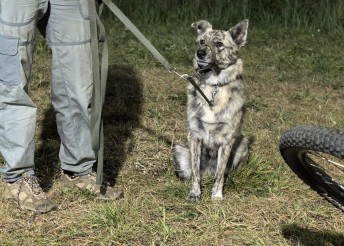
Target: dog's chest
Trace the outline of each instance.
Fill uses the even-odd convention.
[[[188,105],[193,108],[189,108],[189,112],[199,112],[194,116],[198,119],[206,123],[212,123],[225,122],[229,121],[235,111],[237,107],[234,101],[235,95],[231,89],[231,85],[218,86],[208,85],[203,84],[200,87],[203,92],[207,97],[208,99],[213,100],[214,103],[211,107],[198,92],[189,98],[189,100],[195,101]]]
[[[209,106],[208,104],[204,104],[204,103],[203,99],[199,93],[198,92],[197,98],[198,100],[203,101],[202,105],[202,109],[203,113],[201,116],[201,120],[205,122],[214,123],[219,121],[222,117],[226,117],[224,114],[223,116],[224,110],[228,109],[229,105],[229,101],[231,100],[231,96],[230,93],[226,87],[226,86],[219,87],[217,86],[205,85],[200,87],[207,97],[214,103],[213,106]]]
[[[242,117],[240,113],[243,105],[242,100],[238,100],[238,96],[229,85],[218,87],[218,91],[214,96],[214,105],[210,106],[198,92],[196,92],[189,94],[188,111],[188,122],[189,130],[197,133],[199,138],[203,139],[206,144],[210,146],[213,142],[225,142],[227,134],[235,128],[239,118]],[[214,86],[208,85],[200,87],[204,93],[210,99],[214,90]]]

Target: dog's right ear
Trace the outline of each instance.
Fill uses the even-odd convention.
[[[195,22],[191,24],[191,27],[196,28],[197,35],[201,35],[208,31],[212,30],[212,26],[208,21],[204,20],[200,20],[200,21]]]
[[[249,20],[248,21],[247,19],[242,21],[230,29],[229,31],[232,37],[234,42],[236,43],[239,48],[245,44],[246,42]]]

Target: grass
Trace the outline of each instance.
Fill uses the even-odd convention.
[[[59,138],[55,130],[54,116],[49,97],[49,77],[50,65],[48,48],[39,38],[30,92],[34,101],[38,106],[37,137],[37,171],[50,197],[59,204],[59,210],[48,214],[38,215],[23,211],[4,201],[0,201],[0,245],[242,245],[344,245],[344,219],[341,212],[319,197],[298,179],[281,159],[278,148],[279,138],[284,131],[295,124],[315,124],[344,129],[343,69],[344,59],[342,42],[344,33],[337,30],[332,32],[308,28],[289,29],[278,25],[268,27],[251,21],[247,44],[242,50],[241,55],[244,61],[245,79],[248,93],[247,112],[244,123],[244,133],[256,139],[251,148],[249,162],[242,171],[231,177],[225,187],[223,202],[215,202],[210,200],[211,178],[202,179],[203,198],[199,203],[191,203],[185,200],[188,192],[188,183],[179,181],[173,173],[172,146],[175,142],[186,143],[185,117],[186,91],[186,82],[167,72],[117,20],[107,22],[110,50],[110,63],[106,102],[104,108],[105,134],[105,156],[107,168],[114,182],[125,191],[125,200],[99,204],[90,194],[65,189],[61,181],[58,159]],[[182,73],[193,73],[191,62],[194,50],[194,34],[188,21],[177,27],[140,23],[139,27],[165,57]],[[233,24],[217,23],[214,28],[228,29]],[[0,192],[4,189],[0,183]]]
[[[296,28],[318,30],[316,29],[337,30],[343,30],[344,6],[343,1],[337,0],[325,0],[321,1],[309,0],[300,1],[296,0],[245,0],[241,1],[227,0],[215,0],[211,1],[203,0],[166,0],[162,1],[146,0],[136,0],[133,5],[131,1],[117,0],[116,4],[128,15],[130,19],[137,20],[142,24],[149,25],[156,23],[165,24],[172,24],[189,23],[194,20],[205,19],[216,25],[223,23],[230,23],[234,20],[248,18],[253,22],[270,26],[274,23],[286,28]]]

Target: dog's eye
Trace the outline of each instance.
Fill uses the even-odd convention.
[[[206,44],[205,43],[205,40],[203,39],[202,39],[198,42],[202,45]]]
[[[224,46],[222,42],[216,42],[215,45],[217,48],[220,48]]]

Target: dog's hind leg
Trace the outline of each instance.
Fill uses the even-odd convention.
[[[173,150],[174,166],[175,172],[178,177],[179,178],[184,180],[185,179],[189,179],[191,176],[191,162],[189,149],[185,147],[178,145],[176,145]]]

